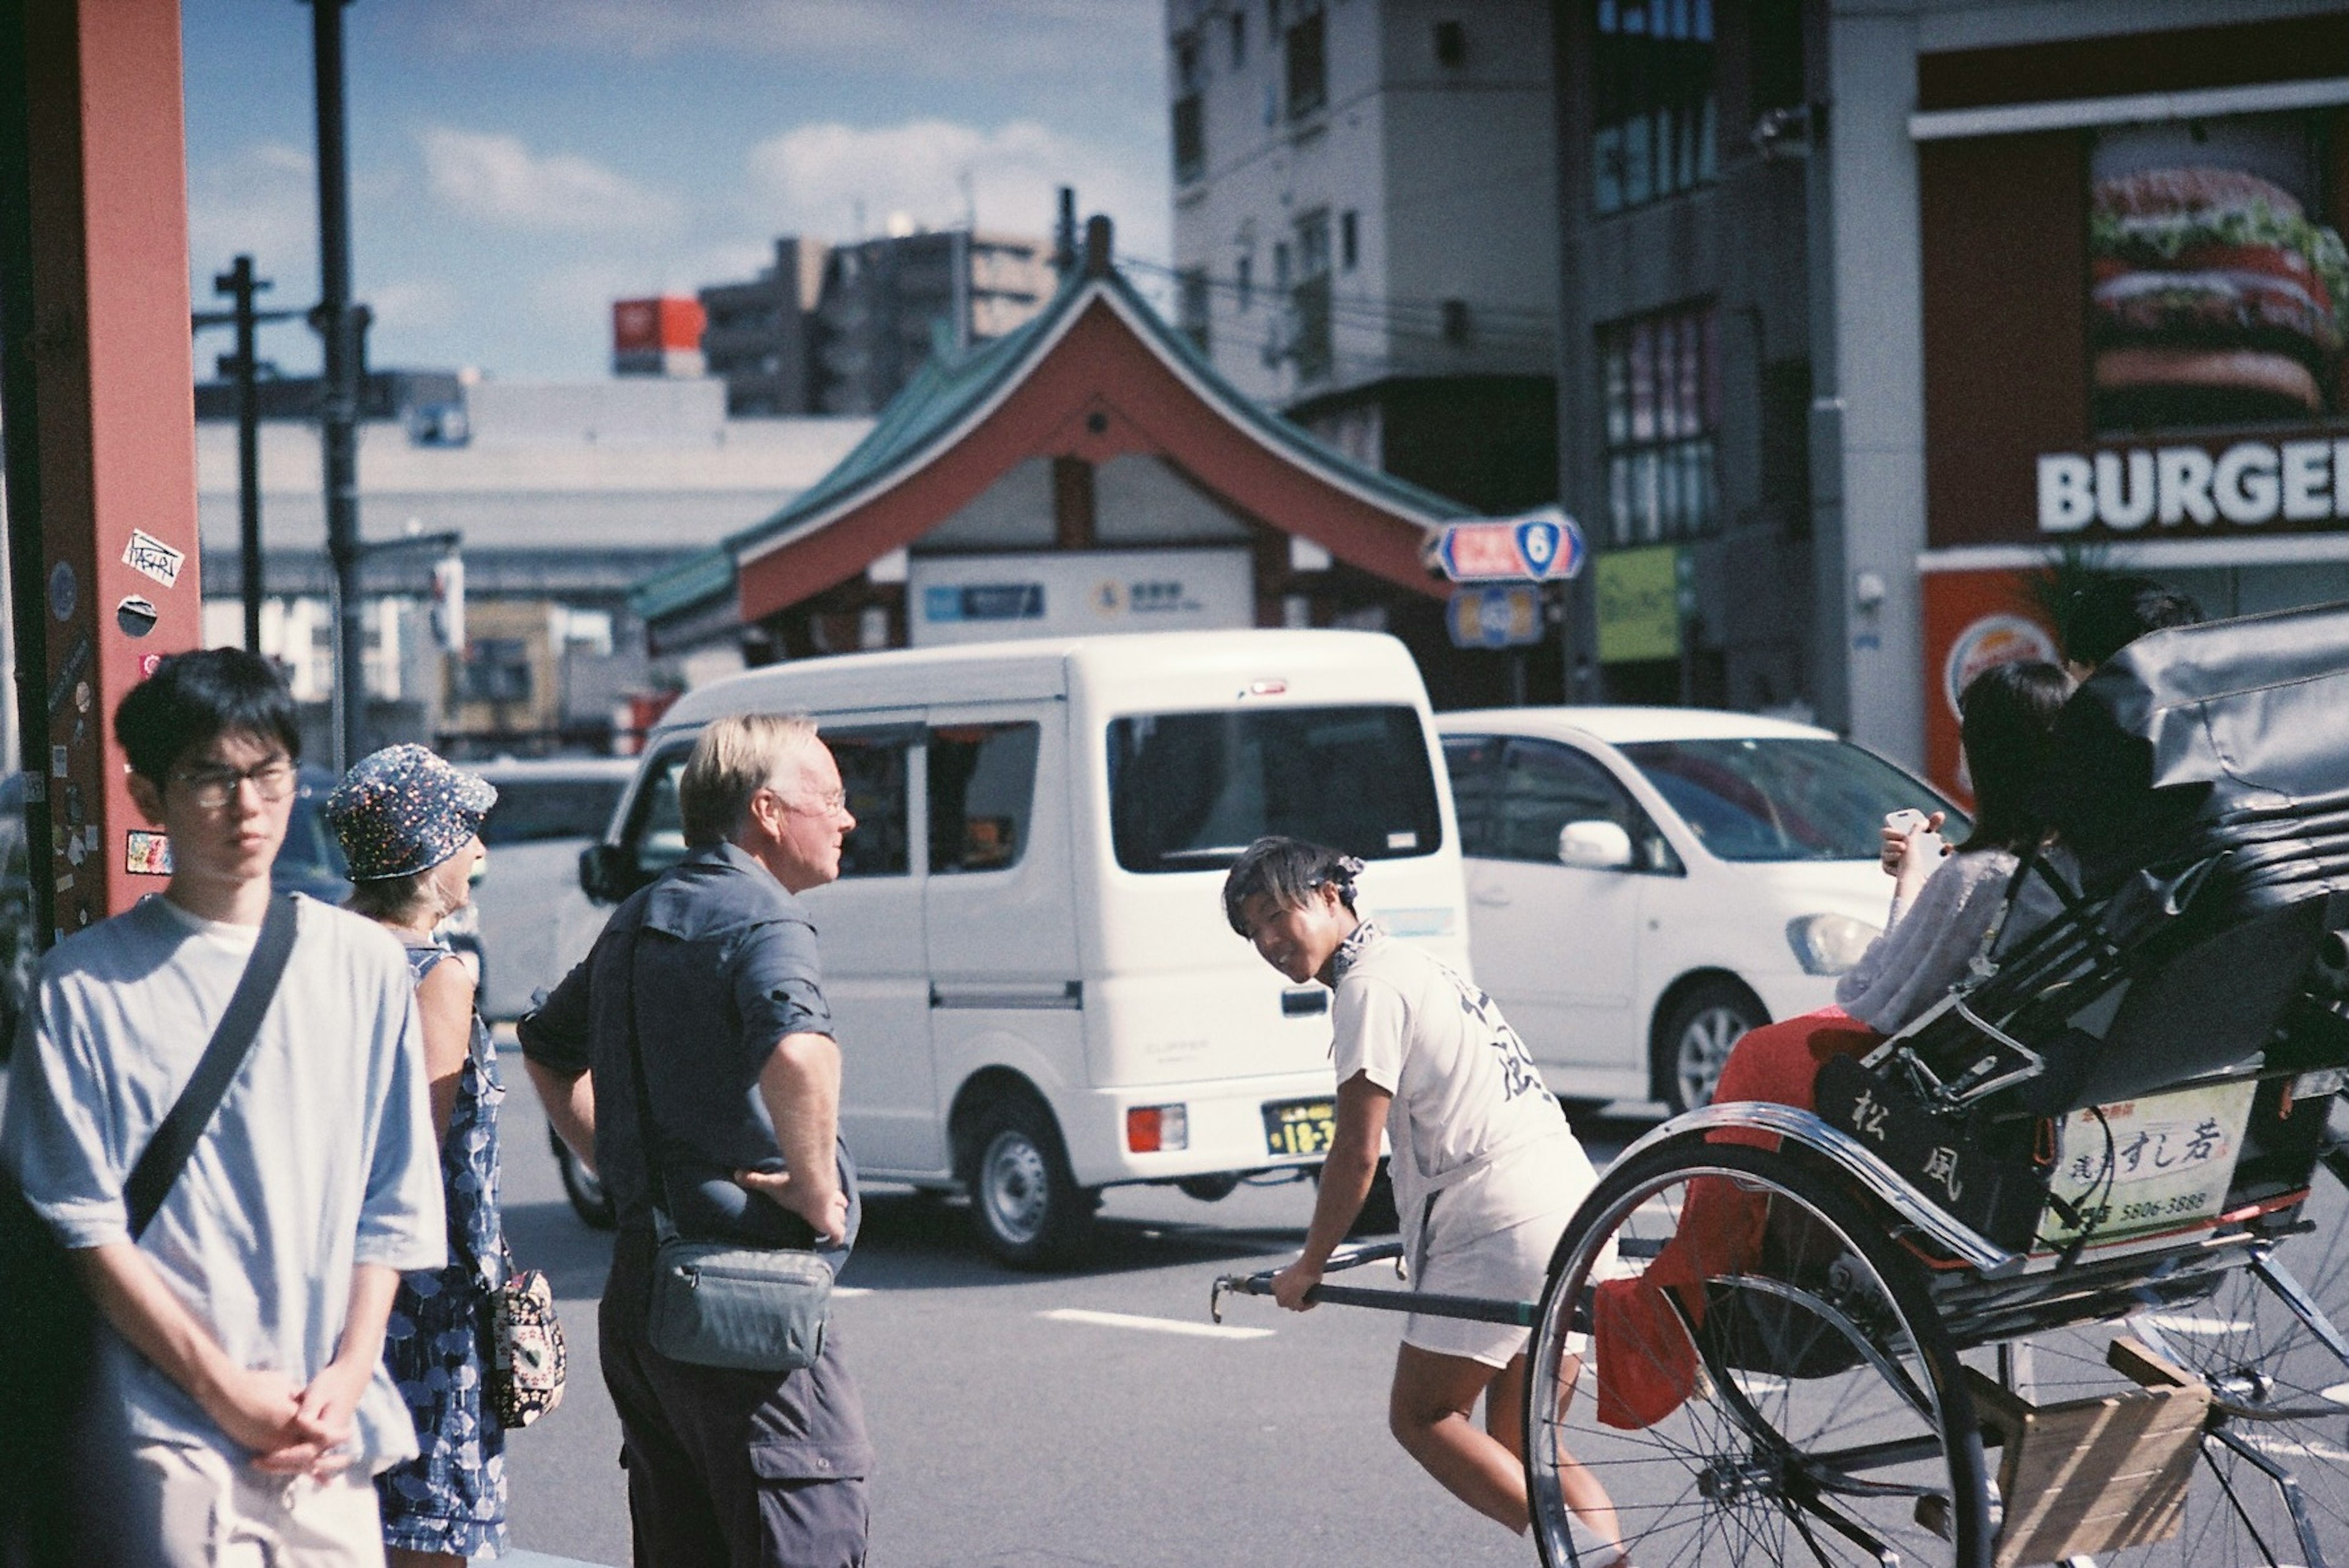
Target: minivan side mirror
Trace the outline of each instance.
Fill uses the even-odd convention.
[[[1560,830],[1557,851],[1558,860],[1567,866],[1592,870],[1630,870],[1634,864],[1634,850],[1629,832],[1618,822],[1601,820],[1588,820],[1567,822]]]
[[[583,891],[592,902],[605,904],[620,903],[630,892],[633,868],[622,845],[598,842],[581,851],[579,880]]]

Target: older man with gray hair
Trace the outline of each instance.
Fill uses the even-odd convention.
[[[589,955],[518,1026],[528,1070],[560,1135],[599,1170],[621,1225],[599,1315],[602,1370],[620,1417],[638,1568],[787,1562],[798,1568],[852,1568],[864,1561],[870,1450],[860,1397],[830,1332],[813,1367],[779,1375],[680,1363],[654,1350],[647,1336],[657,1199],[683,1235],[753,1246],[815,1246],[836,1264],[844,1259],[859,1217],[854,1171],[836,1138],[841,1063],[819,977],[815,929],[795,895],[837,877],[843,838],[854,827],[835,761],[808,718],[745,714],[715,720],[699,736],[677,784],[688,856],[618,906]]]

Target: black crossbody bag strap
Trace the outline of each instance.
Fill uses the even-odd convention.
[[[293,896],[274,897],[251,956],[191,1078],[143,1150],[126,1183],[125,1199],[132,1238],[138,1238],[152,1221],[209,1126],[228,1088],[242,1070],[282,978],[296,935],[297,913]]]
[[[636,969],[643,928],[641,924],[630,934],[626,969],[627,981],[626,1027],[627,1052],[635,1098],[641,1153],[646,1165],[648,1190],[656,1210],[656,1230],[673,1211],[670,1207],[658,1154],[639,1037],[636,990]]]

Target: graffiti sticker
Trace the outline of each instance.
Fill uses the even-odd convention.
[[[123,562],[169,588],[175,586],[185,558],[183,552],[135,528],[122,557]]]

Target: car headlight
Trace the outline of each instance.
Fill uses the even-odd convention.
[[[1837,975],[1857,965],[1871,943],[1882,934],[1880,926],[1837,913],[1817,913],[1796,918],[1787,924],[1787,936],[1795,957],[1806,973],[1816,975]]]

